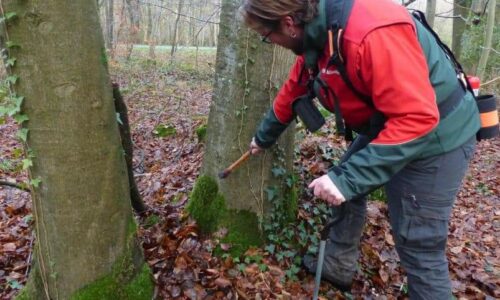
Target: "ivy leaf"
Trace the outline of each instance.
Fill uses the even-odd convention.
[[[270,187],[268,188],[265,189],[265,190],[267,194],[267,197],[268,201],[272,201],[277,195],[277,191],[276,188]]]
[[[16,136],[24,142],[28,141],[27,140],[28,130],[27,128],[23,128],[21,129],[17,132]]]
[[[17,59],[15,58],[11,58],[6,61],[6,66],[8,67],[12,67],[14,66]]]
[[[33,166],[33,163],[31,159],[24,159],[22,160],[23,168],[22,166],[23,170],[29,169],[28,168]]]
[[[269,252],[270,254],[274,254],[276,247],[274,244],[270,244],[265,247],[265,251]]]
[[[17,13],[15,12],[8,12],[6,13],[5,14],[4,20],[5,19],[7,21],[9,21],[17,17]]]
[[[13,114],[9,116],[13,116],[16,112],[17,113],[21,111],[21,106],[23,102],[24,98],[23,96],[18,96],[20,97],[11,97],[11,100],[15,106],[14,110],[12,112]]]
[[[39,178],[35,178],[37,179],[32,179],[30,182],[30,183],[33,187],[38,188],[40,183],[41,183],[41,179]]]
[[[33,215],[31,214],[26,215],[23,219],[23,221],[26,223],[30,223],[33,219]]]
[[[271,170],[272,172],[274,177],[278,177],[285,174],[286,172],[287,171],[283,168],[279,167],[275,167]]]
[[[14,118],[17,122],[18,124],[22,124],[24,122],[29,120],[29,117],[26,115],[22,114],[18,114],[14,116]]]
[[[9,280],[8,282],[9,286],[13,289],[17,289],[18,290],[22,288],[23,287],[18,281],[14,279],[15,280]]]
[[[7,41],[6,44],[7,48],[10,48],[19,47],[20,49],[20,45],[12,41]]]
[[[15,75],[11,75],[9,76],[5,79],[6,81],[7,82],[11,84],[15,84],[19,78],[19,76]]]

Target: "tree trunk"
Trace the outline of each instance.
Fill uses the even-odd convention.
[[[436,10],[436,0],[427,0],[426,7],[426,11],[425,15],[429,25],[432,28],[434,25],[435,16]]]
[[[175,60],[174,59],[174,54],[176,50],[178,39],[178,34],[179,26],[178,26],[180,19],[182,11],[183,4],[184,0],[177,0],[179,1],[178,4],[176,20],[174,26],[173,30],[173,34],[171,44],[171,54],[170,52],[171,57],[171,61]]]
[[[202,170],[203,174],[216,178],[219,172],[228,166],[248,150],[249,144],[261,119],[271,106],[271,102],[289,70],[293,57],[289,51],[261,43],[256,34],[243,27],[237,18],[237,10],[242,1],[236,0],[223,0],[222,5],[216,64],[216,73],[213,97],[209,116],[206,148]],[[274,148],[268,150],[262,155],[250,158],[226,178],[218,181],[220,191],[230,209],[249,211],[261,218],[269,211],[268,195],[265,190],[283,187],[284,177],[274,177],[272,171],[283,170],[287,175],[292,173],[293,139],[294,132],[292,124]],[[249,231],[258,232],[258,226],[253,226]],[[286,198],[287,203],[294,202]],[[280,196],[285,197],[283,192]]]
[[[489,0],[487,10],[487,22],[485,30],[485,37],[483,47],[478,65],[476,75],[482,79],[484,79],[484,75],[490,51],[491,51],[493,34],[495,23],[495,18],[496,14],[495,12],[496,4],[496,0]]]
[[[127,60],[130,59],[133,50],[134,44],[141,42],[140,35],[141,31],[140,30],[140,12],[138,0],[125,0],[129,15],[130,24],[129,25],[129,36],[126,56]]]
[[[452,50],[456,58],[460,61],[460,57],[462,48],[462,37],[465,31],[466,27],[466,23],[465,19],[467,19],[469,13],[468,8],[471,4],[471,0],[455,0],[453,6],[453,15],[456,17],[453,19],[452,42]]]
[[[153,33],[153,20],[152,9],[151,4],[147,4],[147,11],[148,19],[146,35],[146,40],[149,46],[149,59],[154,60],[155,60],[156,56],[155,55],[155,43]]]
[[[153,288],[148,267],[145,263],[136,236],[136,225],[132,216],[127,172],[116,119],[111,86],[106,64],[103,39],[95,2],[82,0],[67,1],[47,0],[42,2],[29,0],[6,0],[2,2],[4,14],[16,13],[17,17],[7,27],[6,39],[20,46],[11,48],[10,56],[17,59],[11,72],[20,78],[14,88],[17,93],[25,97],[22,110],[29,118],[26,127],[29,131],[27,142],[29,152],[33,153],[30,177],[41,179],[41,184],[32,190],[33,212],[37,237],[33,266],[28,283],[18,299],[151,299]]]
[[[106,20],[106,38],[105,36],[106,48],[110,52],[112,48],[113,50],[114,36],[114,0],[107,0],[105,4]]]

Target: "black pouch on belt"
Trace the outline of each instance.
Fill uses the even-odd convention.
[[[313,97],[307,94],[297,98],[292,105],[293,110],[299,117],[306,127],[310,132],[314,132],[318,130],[325,123],[325,119],[316,106],[313,102]]]
[[[476,98],[476,102],[479,110],[481,123],[481,127],[477,134],[477,141],[494,138],[499,136],[499,118],[497,108],[495,95],[481,95]]]

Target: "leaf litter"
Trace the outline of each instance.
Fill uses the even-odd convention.
[[[227,234],[227,229],[221,228],[213,237],[201,236],[196,225],[183,210],[202,164],[203,146],[196,136],[196,128],[206,123],[212,91],[210,72],[191,73],[139,66],[125,67],[123,63],[111,63],[113,80],[119,84],[128,107],[134,148],[134,174],[141,194],[150,211],[136,218],[140,224],[138,234],[142,242],[146,261],[150,265],[156,285],[156,297],[160,299],[310,299],[314,286],[314,277],[300,270],[296,281],[288,280],[285,274],[291,260],[278,260],[275,255],[263,249],[251,249],[245,254],[249,257],[263,257],[259,262],[242,263],[229,256],[216,257],[213,250],[218,246],[227,251],[232,245],[220,243],[220,239]],[[454,295],[459,299],[485,299],[500,298],[500,207],[499,203],[500,187],[500,140],[480,142],[456,202],[451,219],[447,252]],[[387,217],[387,204],[377,201],[369,201],[367,218],[360,248],[359,270],[355,277],[352,294],[341,293],[326,283],[321,284],[321,299],[403,299],[408,298],[405,275],[399,264]],[[13,299],[25,283],[30,267],[34,238],[30,196],[27,192],[0,185],[0,299]],[[309,206],[319,205],[305,188],[311,179],[323,173],[346,145],[327,128],[319,135],[298,136],[297,150],[301,155],[296,158],[295,166],[304,190],[299,203]],[[0,166],[20,160],[18,153],[19,144],[15,138],[16,126],[11,119],[0,125]],[[0,171],[1,180],[20,182],[27,181],[26,174],[14,168],[2,167]],[[307,220],[313,218],[309,210],[299,209],[298,219]]]

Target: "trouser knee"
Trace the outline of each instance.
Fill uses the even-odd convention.
[[[332,217],[330,221],[340,219],[337,224],[330,229],[329,238],[332,242],[348,244],[358,244],[363,229],[366,213],[366,197],[360,197],[344,203],[341,206],[332,208]]]

